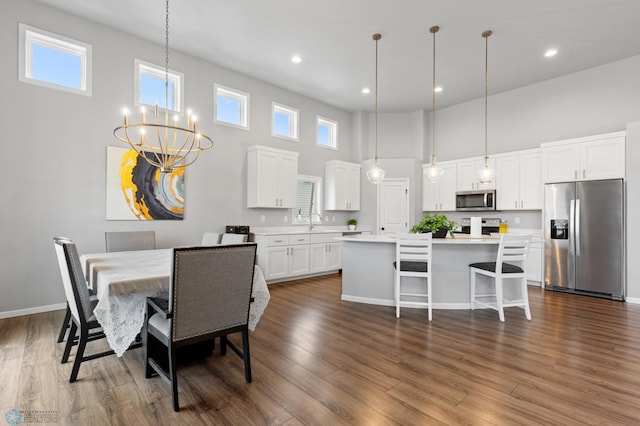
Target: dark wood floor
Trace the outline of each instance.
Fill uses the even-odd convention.
[[[411,424],[546,424],[640,424],[640,306],[530,288],[533,321],[526,321],[522,309],[508,308],[505,323],[500,323],[494,311],[434,310],[433,323],[426,323],[424,310],[404,309],[398,321],[391,307],[372,306],[340,301],[341,275],[335,275],[271,286],[271,301],[256,331],[251,333],[253,383],[245,384],[241,360],[231,352],[221,358],[217,353],[203,361],[184,365],[179,371],[180,413],[173,413],[169,387],[161,378],[144,379],[140,348],[120,358],[113,356],[87,362],[80,368],[79,381],[69,385],[70,364],[60,365],[62,345],[54,342],[63,311],[0,320],[0,413],[3,417],[9,409],[23,410],[26,414],[52,413],[59,424],[103,425],[208,424],[322,424]]]

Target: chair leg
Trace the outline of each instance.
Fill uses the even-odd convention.
[[[251,372],[250,357],[249,338],[249,334],[248,329],[242,330],[243,350],[243,358],[245,369],[245,376],[247,384],[252,382]]]
[[[427,279],[427,292],[428,312],[428,321],[431,322],[432,320],[432,284],[431,279],[429,276]]]
[[[400,318],[400,279],[401,279],[398,273],[394,271],[394,292],[395,302],[396,314],[396,318]]]
[[[472,270],[474,269],[470,269],[470,294],[469,292],[470,298],[470,309],[474,311],[475,303],[475,293],[476,277],[476,273]]]
[[[68,304],[67,304],[65,316],[61,328],[57,341],[57,343],[60,343],[64,341],[64,337],[66,333],[66,329],[70,327],[71,315],[70,309]]]
[[[179,410],[178,390],[177,379],[177,370],[176,349],[174,345],[170,343],[169,354],[169,366],[170,372],[169,372],[172,390],[172,395],[173,401],[174,411],[178,412]]]
[[[65,363],[69,361],[68,360],[70,353],[75,337],[77,329],[77,324],[73,321],[71,321],[71,325],[70,330],[65,347],[62,358],[61,363]]]
[[[222,355],[226,355],[227,347],[227,336],[225,335],[221,336],[220,337],[220,354]]]
[[[85,330],[81,330],[79,338],[78,346],[74,361],[70,378],[69,382],[72,383],[76,381],[80,366],[81,362],[83,361],[84,353],[88,338],[88,332]],[[71,340],[71,334],[70,337]]]
[[[524,304],[525,315],[527,320],[531,321],[531,315],[528,297],[528,292],[527,281],[526,277],[522,277],[522,296]]]
[[[503,306],[503,281],[502,277],[497,277],[493,280],[495,281],[496,299],[496,303],[499,315],[499,318],[501,322],[505,321]]]

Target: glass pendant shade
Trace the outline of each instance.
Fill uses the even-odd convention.
[[[433,183],[437,183],[442,176],[444,171],[443,169],[437,166],[436,157],[432,155],[432,159],[431,164],[429,168],[426,173],[426,177],[429,182]]]
[[[495,176],[495,170],[491,169],[486,159],[482,169],[478,172],[478,176],[480,183],[487,184],[492,182]]]
[[[385,171],[378,166],[377,159],[371,169],[367,171],[367,177],[370,182],[374,184],[378,184],[383,180],[385,175]]]

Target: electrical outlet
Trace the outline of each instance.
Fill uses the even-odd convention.
[[[328,222],[329,221],[329,217],[327,215],[324,219],[325,222]]]
[[[284,218],[284,222],[288,222],[288,215],[285,215]]]
[[[515,224],[520,224],[520,217],[515,217],[514,222],[515,220]]]
[[[261,215],[260,217],[260,221],[263,222],[265,222],[266,219],[264,215]]]
[[[334,216],[332,216],[332,221],[335,222],[336,221],[336,217]]]

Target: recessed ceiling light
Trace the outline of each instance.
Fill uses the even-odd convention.
[[[292,55],[291,61],[294,63],[300,63],[302,60],[300,56],[298,55],[294,55],[293,57]]]
[[[366,88],[363,88],[361,92],[364,94],[368,94],[370,93],[370,89],[368,87],[364,87]]]
[[[553,48],[551,48],[546,51],[544,55],[546,57],[551,57],[555,56],[558,52],[558,50]]]
[[[439,93],[443,91],[443,88],[441,86],[437,86],[434,88],[434,92]]]

